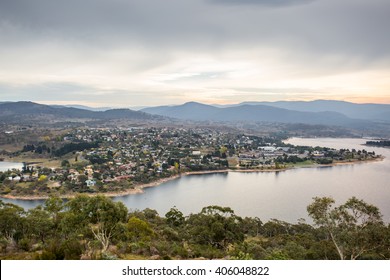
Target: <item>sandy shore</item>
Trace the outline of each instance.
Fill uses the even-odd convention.
[[[162,184],[170,181],[175,180],[183,176],[195,175],[212,174],[220,173],[239,172],[245,173],[254,172],[277,172],[290,170],[292,169],[307,168],[328,167],[344,165],[360,164],[374,162],[382,161],[385,157],[381,157],[373,159],[362,161],[357,161],[337,162],[330,164],[313,164],[305,166],[294,166],[277,169],[234,169],[212,170],[201,171],[185,172],[171,176],[171,177],[159,179],[150,183],[142,184],[135,185],[133,189],[129,189],[124,191],[117,192],[95,193],[89,193],[83,195],[92,196],[103,195],[109,197],[115,197],[139,194],[143,193],[145,188],[156,187]],[[0,195],[0,197],[9,199],[28,200],[34,200],[47,199],[51,196],[41,196],[37,195],[31,196],[22,196],[4,195]],[[60,195],[59,198],[69,199],[75,197],[80,194],[69,194],[65,195]]]

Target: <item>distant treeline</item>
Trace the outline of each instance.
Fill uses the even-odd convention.
[[[26,144],[28,145],[23,146],[23,148],[21,152],[34,152],[39,154],[46,153],[51,153],[51,149],[44,144],[42,145]]]
[[[45,153],[50,154],[50,153],[57,157],[59,157],[71,152],[78,151],[83,151],[88,149],[100,147],[98,142],[70,142],[72,143],[68,143],[61,147],[57,149],[53,147],[49,147],[45,144],[36,144],[38,145],[30,144],[24,145],[22,150],[20,151],[23,152],[33,152],[39,154]]]
[[[388,140],[383,140],[379,141],[366,141],[366,145],[372,146],[383,147],[390,147],[390,141]]]
[[[89,149],[96,148],[100,147],[99,146],[98,142],[87,142],[73,143],[74,142],[66,144],[65,145],[53,152],[54,156],[55,156],[59,157],[71,152],[78,151],[83,151]]]

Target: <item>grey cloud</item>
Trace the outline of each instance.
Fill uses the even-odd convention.
[[[69,83],[42,83],[44,84],[30,85],[16,86],[12,86],[5,84],[0,84],[0,96],[2,100],[14,101],[19,100],[45,101],[66,100],[64,101],[82,100],[84,97],[94,95],[96,91],[89,87],[81,85]]]
[[[329,89],[318,89],[298,88],[233,88],[233,90],[238,92],[253,93],[271,93],[280,94],[291,93],[295,94],[310,93],[325,93],[329,92]]]
[[[178,0],[161,1],[149,0],[124,1],[120,0],[86,0],[82,1],[74,0],[63,1],[41,0],[0,1],[0,37],[5,36],[2,40],[8,44],[12,40],[19,45],[28,45],[29,41],[42,41],[59,40],[72,45],[83,44],[87,47],[105,50],[117,47],[136,46],[140,48],[148,48],[153,52],[174,52],[178,51],[193,52],[217,52],[221,50],[263,47],[290,50],[298,55],[309,55],[312,62],[313,57],[329,54],[353,57],[368,61],[390,55],[390,34],[385,28],[390,25],[390,3],[386,0],[365,1],[361,0],[324,1],[296,0],[190,0],[186,1]],[[262,6],[283,6],[287,9],[253,9],[245,3]],[[240,4],[232,9],[225,9],[225,5]],[[11,31],[2,33],[2,27]]]
[[[73,0],[63,1],[41,0],[19,0],[17,1],[0,1],[0,30],[5,27],[13,30],[3,39],[8,42],[10,38],[16,43],[23,44],[38,41],[60,40],[67,44],[84,44],[90,48],[100,49],[104,50],[117,47],[123,48],[129,45],[141,48],[153,48],[153,51],[160,50],[170,51],[175,49],[194,50],[221,45],[221,35],[226,33],[226,27],[215,21],[214,15],[201,0],[172,0],[166,1],[144,0],[125,1],[121,0],[87,0],[83,1]],[[22,34],[16,38],[10,35],[16,32]]]
[[[300,5],[307,4],[317,0],[207,0],[210,2],[218,4],[233,5],[257,5],[267,7],[279,7],[283,6]]]
[[[390,33],[387,29],[390,24],[390,2],[386,0],[268,0],[160,0],[69,0],[65,1],[43,0],[0,0],[0,59],[4,73],[33,68],[55,75],[61,75],[61,68],[78,69],[108,66],[108,75],[111,70],[131,75],[152,69],[158,69],[175,62],[177,57],[183,60],[198,57],[210,57],[218,62],[237,61],[246,61],[257,63],[260,68],[264,50],[271,50],[280,55],[277,60],[283,60],[287,66],[294,66],[293,72],[305,72],[306,77],[313,73],[335,74],[339,71],[367,69],[381,64],[383,68],[390,68]],[[69,92],[69,99],[96,94],[95,89],[73,89],[58,85],[58,92]],[[50,89],[34,88],[18,92],[24,97],[33,92],[34,96],[51,96],[54,85],[45,85]],[[0,97],[13,97],[8,92],[18,93],[17,88],[4,91],[0,89]],[[207,79],[210,72],[187,79]]]
[[[140,104],[149,106],[163,104],[170,104],[181,99],[181,93],[144,90],[142,92],[134,90],[110,89],[101,89],[90,86],[67,82],[58,83],[45,83],[33,85],[13,86],[5,84],[0,84],[0,101],[21,101],[46,102],[52,104],[77,104],[90,103],[94,106],[106,106],[123,107]]]

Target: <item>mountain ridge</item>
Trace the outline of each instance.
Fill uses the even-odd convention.
[[[390,104],[361,103],[354,103],[345,101],[329,100],[315,100],[311,101],[286,101],[264,102],[243,102],[239,105],[245,104],[260,105],[266,105],[275,107],[280,108],[301,111],[314,112],[327,111],[333,111],[337,112],[342,113],[348,117],[352,118],[361,119],[386,121],[390,122]]]
[[[167,118],[179,120],[200,121],[231,122],[255,122],[316,124],[335,126],[341,126],[353,128],[358,127],[369,127],[373,124],[382,122],[390,125],[390,104],[357,104],[343,101],[319,100],[306,102],[299,101],[257,102],[244,102],[223,107],[218,107],[193,101],[178,105],[148,107],[137,111],[125,108],[121,109],[110,109],[103,111],[97,111],[57,105],[45,105],[29,101],[9,102],[0,102],[0,120],[5,121],[15,120],[17,118],[34,119],[34,118],[54,120],[84,119],[93,120],[128,119],[141,120],[156,120]],[[291,109],[298,108],[302,111]],[[350,116],[356,116],[360,118],[354,118]],[[347,109],[343,109],[344,104]]]
[[[367,121],[359,121],[348,117],[341,113],[332,111],[310,112],[305,112],[281,108],[259,104],[255,105],[251,104],[238,104],[237,106],[225,107],[217,107],[195,102],[188,102],[181,105],[151,107],[140,110],[147,113],[161,115],[166,117],[177,118],[185,120],[191,120],[204,121],[208,120],[215,121],[228,121],[232,122],[237,121],[271,122],[292,123],[318,124],[329,125],[340,125],[355,126],[358,122],[367,124]]]
[[[23,117],[26,118],[45,118],[72,119],[95,119],[99,120],[120,119],[135,119],[140,120],[153,119],[154,117],[149,114],[143,112],[126,109],[112,109],[104,111],[93,111],[69,107],[63,107],[46,105],[27,101],[21,101],[17,102],[0,103],[0,120],[5,121]]]

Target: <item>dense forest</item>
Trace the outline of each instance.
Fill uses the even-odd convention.
[[[313,226],[301,219],[297,224],[293,224],[274,219],[263,223],[259,218],[238,217],[230,207],[210,206],[203,208],[200,212],[186,216],[175,207],[171,209],[162,218],[155,210],[149,209],[129,212],[122,202],[114,202],[108,197],[80,195],[65,202],[56,196],[45,201],[44,205],[26,211],[18,206],[0,202],[0,259],[314,259],[390,259],[390,225],[384,223],[378,208],[354,197],[336,207],[334,199],[326,197],[316,197],[307,208],[308,214],[313,222]]]

